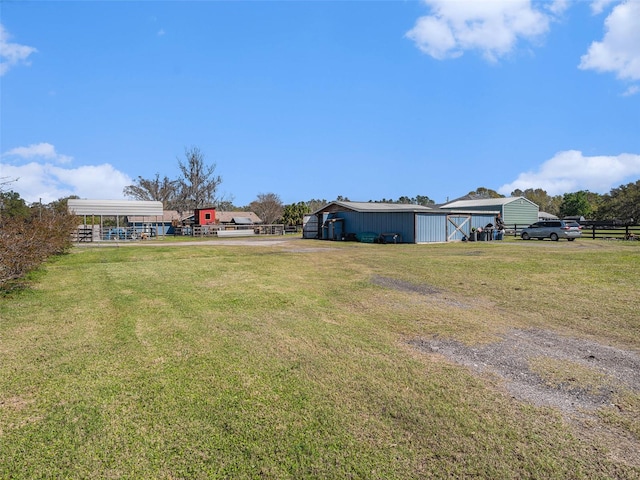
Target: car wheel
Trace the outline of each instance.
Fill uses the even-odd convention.
[[[524,240],[528,240],[530,239],[529,234],[525,233],[523,233],[522,232],[521,237]]]
[[[558,235],[556,233],[552,233],[550,236],[550,239],[553,241],[558,241],[559,239]]]

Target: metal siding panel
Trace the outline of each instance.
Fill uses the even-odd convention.
[[[380,212],[338,212],[333,215],[345,219],[344,231],[346,234],[353,233],[355,234],[367,232],[373,232],[378,234],[385,233],[400,233],[402,237],[402,242],[409,243],[414,243],[414,214],[411,212],[396,212],[392,213]]]
[[[416,243],[446,242],[446,214],[416,214]]]
[[[404,243],[420,243],[447,242],[447,233],[452,234],[456,228],[452,225],[447,225],[447,213],[415,213],[391,213],[369,212],[335,212],[330,216],[344,219],[344,232],[357,234],[367,232],[382,233],[389,232],[400,233]],[[496,216],[492,213],[479,213],[471,213],[471,219],[461,229],[466,234],[470,233],[472,227],[483,228],[489,223],[493,224]],[[469,216],[461,214],[448,214],[459,225]],[[452,240],[462,240],[463,236],[459,231],[452,236]]]
[[[471,227],[480,228],[484,228],[488,223],[495,224],[495,214],[487,214],[477,213],[472,215],[471,223]]]
[[[460,202],[464,204],[456,206],[454,201],[453,204],[452,210],[466,211],[473,212],[501,211],[504,223],[507,225],[528,225],[538,220],[538,213],[539,207],[535,204],[525,198],[514,198],[512,199],[506,199],[502,205],[498,202],[491,204],[481,200],[481,205],[467,204],[471,202]],[[473,224],[476,227],[485,225],[479,225]],[[490,223],[495,223],[492,219]]]
[[[528,225],[537,221],[539,208],[535,205],[523,199],[520,199],[505,205],[503,216],[505,224],[510,225]]]

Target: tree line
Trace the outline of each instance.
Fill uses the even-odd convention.
[[[185,148],[185,160],[177,159],[180,175],[178,179],[161,178],[159,174],[149,180],[139,176],[134,184],[123,188],[125,196],[138,200],[152,200],[161,201],[165,209],[182,212],[207,207],[213,207],[223,211],[254,211],[266,224],[281,223],[288,225],[300,225],[305,215],[318,210],[329,203],[326,199],[315,199],[284,205],[279,196],[272,192],[258,194],[255,200],[248,205],[239,207],[233,204],[233,199],[219,194],[219,187],[222,182],[222,177],[216,173],[216,164],[207,164],[203,153],[197,147]],[[583,190],[552,196],[542,188],[517,189],[510,193],[512,197],[524,197],[538,205],[541,211],[560,217],[578,216],[593,220],[617,220],[631,223],[640,221],[640,179],[634,183],[618,186],[605,195]],[[368,200],[372,202],[408,204],[432,206],[436,203],[426,195],[401,196],[397,199]],[[464,198],[477,199],[506,197],[494,190],[484,187],[479,187],[467,194]],[[338,196],[335,201],[349,201],[348,197]]]

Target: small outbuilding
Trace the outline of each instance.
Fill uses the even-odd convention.
[[[500,197],[502,198],[468,199],[459,199],[440,205],[440,208],[450,210],[462,210],[470,212],[497,212],[501,214],[504,224],[510,228],[514,228],[526,226],[538,221],[539,210],[539,206],[524,197]]]
[[[208,225],[216,223],[216,208],[200,208],[194,210],[194,224],[200,226]]]
[[[476,211],[476,212],[427,207],[418,205],[365,202],[354,202],[334,201],[314,213],[315,221],[307,221],[303,234],[304,238],[315,238],[327,240],[358,240],[362,242],[397,243],[420,243],[460,241],[469,239],[473,230],[492,226],[497,212]],[[316,228],[315,236],[308,228]]]

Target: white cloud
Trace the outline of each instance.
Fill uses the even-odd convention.
[[[460,57],[466,50],[479,50],[486,59],[493,62],[513,51],[518,41],[524,39],[533,40],[548,32],[551,16],[533,8],[529,0],[507,0],[481,1],[422,0],[431,10],[431,14],[418,19],[413,29],[405,35],[415,42],[418,48],[427,54],[437,59],[442,59]],[[546,5],[549,12],[560,13],[568,7],[566,1],[560,0]]]
[[[581,57],[579,68],[585,70],[594,70],[600,72],[614,72],[618,78],[625,80],[640,80],[640,0],[628,0],[615,6],[605,21],[605,33],[602,41],[594,41],[589,48],[587,53]]]
[[[76,195],[82,198],[103,199],[120,199],[124,198],[122,191],[124,187],[133,183],[129,176],[117,170],[109,164],[71,168],[59,166],[71,162],[71,157],[57,153],[54,146],[48,143],[40,143],[24,147],[18,147],[2,154],[2,158],[8,158],[10,163],[0,163],[1,178],[10,180],[17,179],[15,182],[5,185],[5,189],[16,191],[24,199],[29,202],[41,201],[46,203],[72,195]],[[29,163],[19,162],[26,159]]]
[[[632,85],[621,95],[624,96],[631,96],[636,94],[640,92],[640,86],[636,85]]]
[[[592,12],[594,15],[598,15],[602,13],[610,4],[618,2],[620,0],[594,0],[591,4],[591,8]]]
[[[562,15],[571,5],[571,0],[555,0],[551,2],[545,2],[544,7],[553,14],[557,16]]]
[[[9,156],[10,157],[19,157],[24,159],[41,158],[48,160],[53,160],[59,163],[70,163],[73,159],[69,156],[59,154],[55,151],[55,147],[48,143],[41,143],[37,144],[33,144],[26,147],[18,147],[8,151],[3,154],[3,157]]]
[[[11,35],[5,30],[3,25],[0,23],[0,76],[2,76],[8,72],[11,68],[21,63],[29,65],[28,58],[32,53],[38,52],[36,48],[9,42]]]
[[[105,164],[93,166],[82,166],[75,168],[64,168],[47,163],[31,162],[27,164],[18,166],[5,164],[0,164],[0,169],[2,176],[17,180],[4,188],[15,191],[28,202],[36,202],[41,200],[46,203],[72,195],[76,195],[82,198],[99,199],[124,199],[123,188],[133,183],[129,176],[117,170],[109,164]]]
[[[501,193],[507,195],[516,189],[524,190],[528,188],[542,188],[550,195],[556,195],[583,190],[587,190],[598,193],[607,193],[613,188],[630,181],[635,181],[640,174],[640,154],[622,154],[615,156],[584,156],[581,151],[570,150],[557,153],[554,157],[544,162],[537,172],[527,172],[520,174],[514,182],[504,185],[497,190]]]

